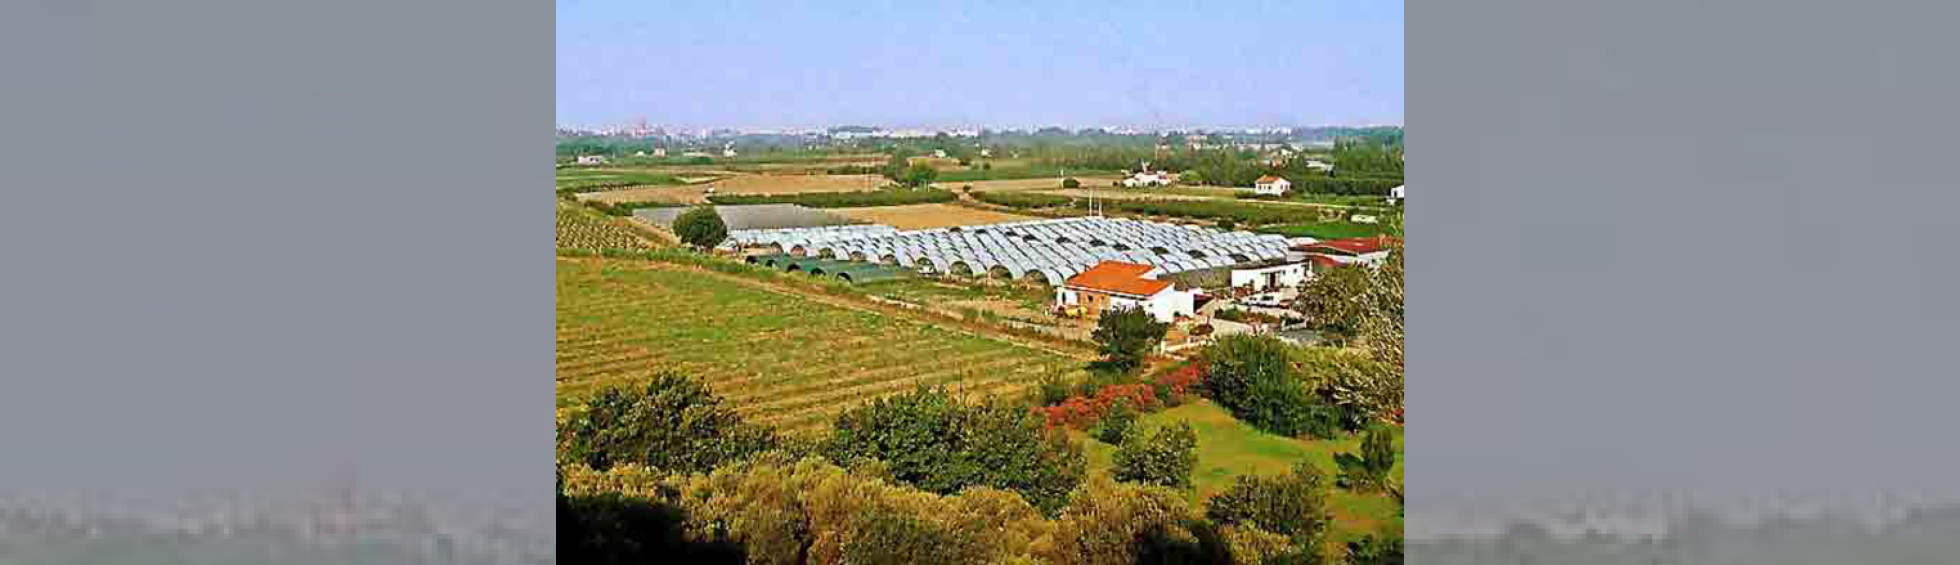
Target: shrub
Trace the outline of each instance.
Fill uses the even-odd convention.
[[[1396,459],[1393,434],[1386,426],[1375,426],[1365,434],[1359,454],[1341,453],[1335,455],[1335,461],[1340,469],[1339,482],[1341,487],[1360,492],[1379,492],[1388,489],[1390,475]]]
[[[1071,394],[1071,389],[1065,378],[1059,373],[1050,372],[1040,377],[1035,392],[1035,405],[1041,407],[1054,406],[1068,399]]]
[[[1301,541],[1314,540],[1324,534],[1332,519],[1327,503],[1328,492],[1324,476],[1310,461],[1301,460],[1288,474],[1277,476],[1246,475],[1238,477],[1227,490],[1212,497],[1207,504],[1206,516],[1218,525],[1246,525]]]
[[[1045,430],[1041,420],[1026,409],[991,402],[972,406],[959,403],[942,389],[921,388],[911,393],[877,400],[839,415],[822,450],[831,460],[843,464],[862,458],[883,460],[894,480],[936,493],[951,494],[972,486],[986,486],[1018,492],[1035,506],[1049,513],[1059,509],[1086,472],[1086,459],[1080,446],[1061,434]]]
[[[1169,328],[1169,324],[1157,321],[1153,315],[1140,307],[1108,309],[1100,316],[1097,327],[1092,336],[1097,343],[1106,363],[1121,371],[1127,371],[1139,366],[1147,355],[1160,345]]]
[[[1348,565],[1400,565],[1404,563],[1404,554],[1403,539],[1400,531],[1393,528],[1385,528],[1382,532],[1368,535],[1347,544],[1346,551],[1346,561]]]
[[[1231,231],[1237,229],[1237,221],[1230,219],[1222,219],[1216,221],[1216,227],[1222,230]]]
[[[700,381],[673,372],[662,372],[641,389],[608,388],[584,400],[559,429],[561,459],[601,470],[620,464],[639,464],[675,472],[704,472],[716,466],[777,447],[780,441],[772,431],[748,424]]]
[[[682,242],[698,248],[714,248],[727,238],[727,227],[712,206],[698,206],[680,214],[673,222],[672,229]]]
[[[1080,181],[1072,177],[1062,180],[1062,187],[1066,189],[1072,189],[1079,188],[1081,184]]]
[[[1036,412],[1044,417],[1047,428],[1085,429],[1101,420],[1110,408],[1120,402],[1141,412],[1151,412],[1162,408],[1151,385],[1137,383],[1102,385],[1091,393],[1070,397],[1056,405],[1037,409]]]
[[[1340,428],[1339,411],[1311,394],[1303,380],[1292,364],[1295,348],[1271,336],[1241,335],[1223,337],[1205,349],[1202,355],[1208,371],[1203,381],[1209,395],[1239,419],[1267,432],[1288,436],[1332,437]]]
[[[1123,444],[1125,436],[1133,426],[1137,418],[1137,413],[1126,400],[1118,400],[1104,413],[1100,421],[1097,437],[1102,442],[1114,445]]]
[[[1117,480],[1178,488],[1190,488],[1191,475],[1196,463],[1196,434],[1187,423],[1180,422],[1175,426],[1168,426],[1159,429],[1146,440],[1141,434],[1129,434],[1115,454],[1113,475]]]
[[[1191,361],[1158,375],[1153,385],[1160,388],[1159,399],[1167,405],[1181,404],[1187,396],[1202,387],[1202,382],[1207,366],[1200,361]]]
[[[1209,535],[1200,518],[1183,494],[1167,488],[1115,482],[1099,475],[1072,494],[1070,504],[1055,521],[1051,543],[1038,545],[1033,555],[1040,562],[1061,565],[1127,565],[1135,563],[1228,563],[1229,556],[1216,536]]]

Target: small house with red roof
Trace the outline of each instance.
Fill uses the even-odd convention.
[[[1079,308],[1088,315],[1099,317],[1102,312],[1114,308],[1143,308],[1161,322],[1171,322],[1178,316],[1191,316],[1194,312],[1194,292],[1177,290],[1172,282],[1155,278],[1161,271],[1149,265],[1114,261],[1105,261],[1066,280],[1056,291],[1056,309]]]
[[[1279,196],[1283,195],[1291,188],[1291,183],[1285,179],[1274,175],[1265,175],[1256,180],[1254,189],[1255,193],[1260,195]]]

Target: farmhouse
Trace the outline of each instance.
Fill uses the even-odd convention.
[[[1285,194],[1290,188],[1291,183],[1285,179],[1274,175],[1264,175],[1255,181],[1255,193],[1262,195],[1280,196]]]
[[[1405,192],[1405,185],[1399,185],[1390,189],[1387,201],[1391,204],[1401,203],[1403,201]]]
[[[606,157],[597,155],[584,155],[582,156],[578,156],[576,162],[579,165],[601,165],[606,163],[607,161]]]
[[[1150,171],[1146,170],[1137,172],[1126,178],[1122,182],[1122,186],[1134,188],[1138,187],[1167,186],[1172,182],[1169,173],[1165,171]]]
[[[1325,240],[1309,245],[1304,246],[1300,249],[1311,256],[1323,258],[1322,260],[1344,265],[1357,263],[1377,266],[1386,261],[1390,253],[1390,246],[1396,243],[1396,239],[1386,236],[1375,236],[1332,240]]]
[[[1270,261],[1236,267],[1231,270],[1230,283],[1231,287],[1244,288],[1256,292],[1299,286],[1311,277],[1306,263],[1294,261]]]
[[[936,149],[933,154],[935,158],[939,158],[942,159],[947,158],[947,152],[943,149]]]
[[[1147,265],[1115,261],[1104,261],[1091,268],[1070,278],[1056,290],[1056,308],[1081,307],[1086,313],[1096,316],[1112,308],[1142,308],[1161,322],[1171,322],[1178,316],[1189,316],[1193,314],[1194,292],[1176,290],[1172,282],[1156,279],[1157,268]]]
[[[662,147],[655,147],[652,154],[655,157],[663,157],[667,156],[666,148]]]

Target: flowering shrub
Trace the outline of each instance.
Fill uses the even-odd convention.
[[[1050,429],[1061,427],[1080,430],[1089,428],[1101,419],[1106,412],[1119,400],[1126,402],[1131,408],[1141,413],[1153,412],[1163,408],[1150,384],[1136,383],[1103,386],[1093,397],[1073,396],[1054,406],[1034,408],[1046,419],[1046,426]]]
[[[1193,361],[1180,366],[1170,371],[1160,375],[1155,380],[1155,384],[1167,390],[1172,397],[1161,399],[1168,403],[1174,401],[1181,404],[1183,398],[1194,392],[1207,372],[1207,366],[1202,361]]]

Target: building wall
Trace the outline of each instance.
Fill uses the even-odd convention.
[[[1267,290],[1267,273],[1278,273],[1277,281],[1278,287],[1290,287],[1299,285],[1306,281],[1308,277],[1306,266],[1302,264],[1291,264],[1257,269],[1235,270],[1231,273],[1230,284],[1235,287],[1247,287],[1257,291]]]

